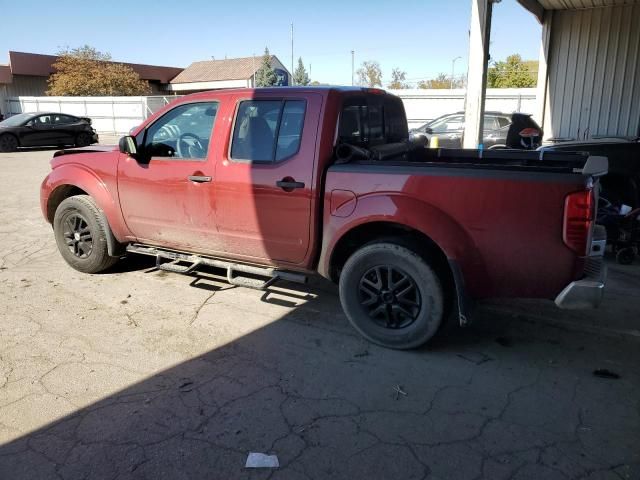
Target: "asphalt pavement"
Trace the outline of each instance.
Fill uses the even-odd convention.
[[[131,257],[103,275],[84,275],[69,268],[58,254],[50,225],[43,220],[39,206],[39,186],[48,169],[52,151],[40,150],[0,154],[0,442],[0,479],[220,479],[245,478],[312,479],[640,479],[640,264],[611,268],[609,288],[602,308],[587,312],[560,312],[549,301],[497,301],[478,306],[473,326],[441,335],[423,349],[407,352],[386,350],[367,343],[352,330],[341,310],[334,285],[316,279],[307,287],[282,284],[266,293],[227,285],[216,270],[187,276],[156,271],[150,259]],[[244,464],[250,452],[278,455],[279,468],[247,469]]]

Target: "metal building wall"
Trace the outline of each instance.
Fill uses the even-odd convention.
[[[579,10],[562,10],[553,12],[549,59],[548,108],[545,117],[545,137],[586,138],[597,135],[640,136],[640,4]]]
[[[14,75],[12,83],[7,84],[6,97],[20,96],[39,96],[44,95],[48,87],[46,77],[19,75]]]

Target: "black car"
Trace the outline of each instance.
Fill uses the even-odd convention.
[[[0,152],[14,151],[20,147],[47,146],[57,146],[74,145],[80,147],[87,146],[98,142],[98,135],[92,127],[90,119],[59,113],[52,113],[39,112],[35,113],[23,113],[12,116],[0,122]]]
[[[484,148],[509,148],[534,149],[538,147],[542,138],[542,130],[529,114],[493,112],[487,111],[484,116],[484,125],[483,144]],[[462,148],[462,141],[464,130],[464,111],[450,114],[446,114],[410,131],[413,136],[420,135],[426,136],[429,142],[433,136],[438,136],[438,146],[442,148]]]
[[[586,152],[591,155],[607,156],[609,163],[609,170],[607,175],[600,180],[602,191],[601,195],[617,206],[624,204],[634,208],[640,207],[640,137],[602,137],[579,141],[574,140],[564,141],[559,141],[541,148],[541,150],[571,152]]]

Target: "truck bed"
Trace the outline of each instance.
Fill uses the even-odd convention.
[[[384,160],[359,160],[333,165],[327,170],[326,192],[332,198],[352,191],[354,215],[377,215],[376,220],[383,222],[390,218],[403,217],[411,212],[422,231],[433,232],[431,237],[446,253],[448,258],[457,258],[467,281],[467,287],[475,298],[501,296],[554,298],[560,290],[582,272],[583,263],[562,241],[565,200],[570,193],[589,189],[595,177],[606,173],[608,159],[575,153],[528,152],[509,150],[486,151],[442,149],[424,150]],[[324,220],[340,231],[344,208]]]
[[[437,149],[430,149],[426,148],[410,151],[403,155],[393,158],[381,160],[360,160],[350,161],[349,164],[368,165],[386,165],[416,167],[447,167],[463,169],[505,170],[510,171],[572,174],[577,173],[595,175],[600,172],[593,170],[594,163],[593,159],[590,169],[585,170],[590,158],[588,154],[583,152],[573,152],[527,151],[506,149],[502,150]]]

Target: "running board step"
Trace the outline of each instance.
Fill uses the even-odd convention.
[[[204,256],[183,253],[165,249],[137,244],[131,244],[126,247],[128,252],[156,257],[156,268],[163,271],[184,274],[192,273],[202,266],[208,266],[227,270],[227,281],[234,285],[254,289],[263,290],[281,280],[303,284],[307,284],[307,276],[301,273],[279,270],[273,268],[234,263]],[[268,277],[264,280],[245,276],[250,275],[261,277]],[[166,263],[162,263],[162,260],[170,260]]]
[[[201,262],[197,260],[190,264],[192,265],[180,265],[179,262],[183,262],[185,260],[175,260],[168,263],[161,263],[162,256],[158,255],[156,258],[156,268],[159,270],[183,274],[188,274],[197,269]]]

